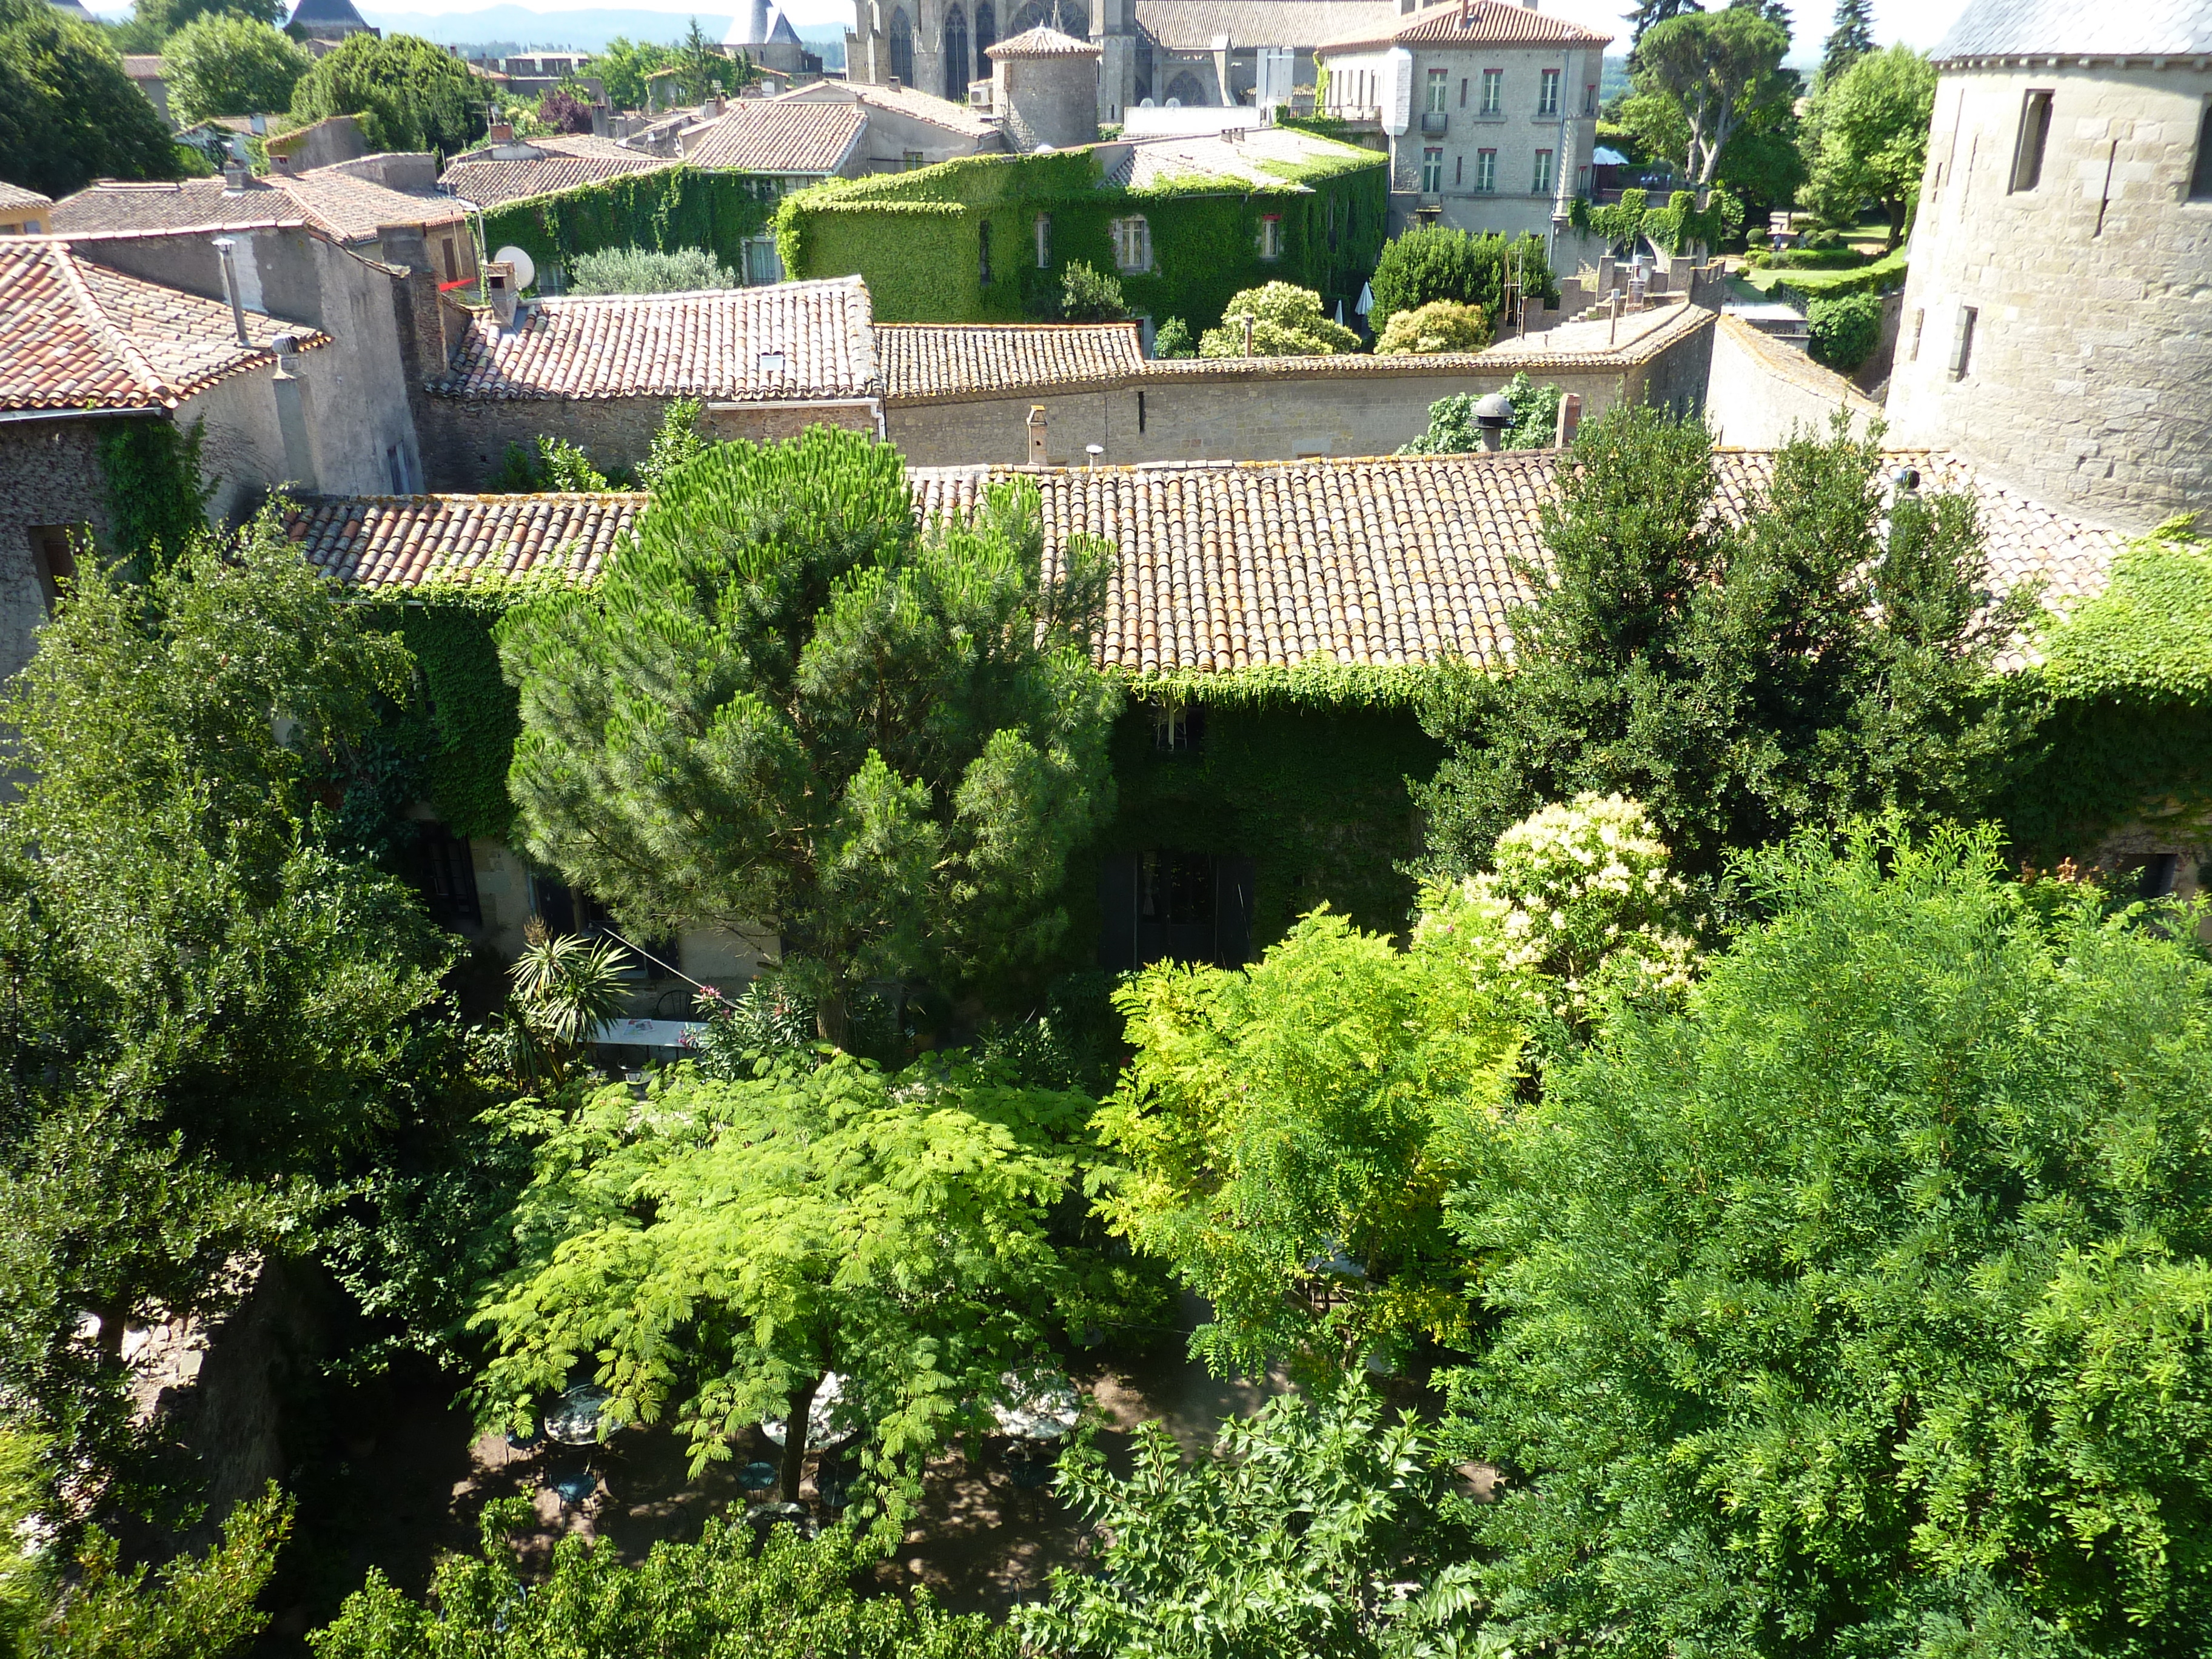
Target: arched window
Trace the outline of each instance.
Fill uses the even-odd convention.
[[[903,8],[893,8],[889,26],[890,73],[902,87],[913,84],[914,52],[912,30]]]
[[[995,9],[992,0],[979,0],[975,11],[974,45],[976,78],[987,78],[990,73],[990,64],[986,54],[997,38]]]
[[[1085,0],[1025,0],[1011,16],[1008,35],[1018,34],[1042,24],[1079,39],[1087,38],[1089,32],[1089,10]]]
[[[1168,100],[1182,107],[1202,106],[1209,103],[1205,88],[1195,75],[1188,70],[1176,74],[1168,87]]]
[[[968,27],[965,15],[961,6],[956,3],[948,9],[943,27],[944,97],[958,104],[966,102],[968,83],[971,78]]]

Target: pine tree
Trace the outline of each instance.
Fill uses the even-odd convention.
[[[1842,75],[1855,60],[1874,51],[1875,45],[1870,13],[1872,0],[1838,0],[1834,27],[1826,44],[1819,78],[1824,86]]]
[[[1640,43],[1644,34],[1652,26],[1674,17],[1699,9],[1697,0],[1637,0],[1628,17],[1632,27],[1632,44]]]

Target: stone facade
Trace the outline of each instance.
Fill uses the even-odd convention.
[[[1764,333],[1736,317],[1723,316],[1712,337],[1711,364],[1705,396],[1705,413],[1719,444],[1741,449],[1778,448],[1801,428],[1825,434],[1836,411],[1849,410],[1854,432],[1863,434],[1869,423],[1881,417],[1881,410],[1845,379],[1811,362],[1800,349]]]
[[[1893,442],[1948,446],[2037,497],[2141,529],[2212,497],[2212,199],[2191,197],[2212,73],[2201,58],[2119,61],[2039,58],[2033,68],[1954,62],[1941,76],[1887,405]],[[2023,166],[2023,127],[2031,124],[2037,93],[2049,95],[2040,169]]]
[[[1625,402],[1649,402],[1686,412],[1701,406],[1712,339],[1711,313],[1685,313],[1685,322],[1646,351],[1601,364],[1580,353],[1547,364],[1542,352],[1502,351],[1431,367],[1419,359],[1358,359],[1346,368],[1313,359],[1258,360],[1249,371],[1235,364],[1148,363],[1140,374],[1086,389],[886,402],[885,431],[914,465],[1023,465],[1029,461],[1030,409],[1044,408],[1048,464],[1082,466],[1090,443],[1102,446],[1102,463],[1120,465],[1188,459],[1268,460],[1389,454],[1426,428],[1430,404],[1446,397],[1496,392],[1521,371],[1581,396],[1585,420]]]
[[[535,455],[536,441],[541,434],[577,444],[599,468],[634,468],[647,457],[670,399],[661,397],[482,400],[428,394],[417,401],[430,489],[444,491],[479,489],[499,471],[510,442]],[[880,406],[873,398],[804,403],[710,404],[702,416],[701,428],[711,440],[766,441],[792,437],[817,424],[881,434]]]
[[[40,529],[51,534],[64,526],[89,523],[96,537],[107,532],[106,495],[97,453],[98,422],[83,418],[0,422],[0,678],[11,677],[29,661],[35,649],[35,634],[49,613],[33,535]]]

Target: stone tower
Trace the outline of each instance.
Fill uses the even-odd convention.
[[[2212,506],[2212,0],[2144,0],[2132,6],[2090,6],[2079,0],[1974,0],[1934,55],[1940,78],[1887,406],[1893,443],[1949,447],[2033,495],[2126,528],[2144,528],[2187,507]]]
[[[1019,153],[1097,142],[1100,46],[1040,25],[990,46],[988,55],[993,64],[993,103],[1012,145]]]

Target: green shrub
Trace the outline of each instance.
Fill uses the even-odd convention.
[[[1195,356],[1189,328],[1182,318],[1171,317],[1160,325],[1156,333],[1154,343],[1154,356],[1158,358],[1188,358]]]
[[[1481,306],[1441,299],[1393,315],[1375,347],[1376,355],[1426,355],[1448,352],[1480,352],[1492,343],[1492,320]]]
[[[1320,295],[1313,290],[1273,281],[1259,288],[1243,290],[1233,295],[1224,310],[1223,326],[1206,332],[1200,343],[1199,355],[1206,357],[1236,357],[1246,355],[1246,337],[1242,318],[1249,313],[1254,319],[1250,337],[1250,354],[1264,357],[1356,353],[1360,342],[1353,331],[1328,319],[1322,313]]]
[[[1085,262],[1077,261],[1069,264],[1063,279],[1060,308],[1060,319],[1070,323],[1091,323],[1122,320],[1128,315],[1121,283],[1114,275],[1097,270]]]
[[[1814,361],[1846,374],[1855,371],[1872,355],[1880,336],[1883,301],[1873,293],[1856,293],[1836,298],[1815,300],[1808,307],[1811,336],[1809,351]]]
[[[1773,280],[1768,291],[1776,297],[1807,305],[1815,299],[1840,297],[1848,294],[1887,292],[1904,286],[1907,271],[1906,251],[1901,249],[1869,264],[1846,270],[1796,271]]]
[[[1771,269],[1815,270],[1852,269],[1869,263],[1869,257],[1852,247],[1802,247],[1779,251],[1756,251],[1748,255],[1746,262],[1753,268]]]
[[[1421,226],[1409,229],[1384,245],[1371,281],[1374,304],[1370,322],[1385,329],[1391,316],[1442,300],[1480,306],[1493,318],[1503,309],[1509,260],[1517,250],[1528,292],[1554,302],[1558,298],[1557,285],[1546,258],[1542,240],[1532,234],[1516,242],[1501,234],[1475,234],[1440,226]]]
[[[738,276],[708,250],[690,247],[662,252],[630,246],[585,253],[576,257],[571,271],[570,289],[578,295],[653,294],[739,287]]]

